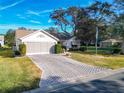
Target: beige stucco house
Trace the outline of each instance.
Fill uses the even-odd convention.
[[[55,45],[59,40],[59,39],[53,36],[47,32],[43,30],[34,31],[22,30],[16,30],[15,35],[15,45],[17,50],[19,50],[19,45],[23,43],[26,44],[26,55],[41,54],[49,54],[54,53],[54,49]]]

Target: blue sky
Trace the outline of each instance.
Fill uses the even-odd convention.
[[[15,29],[19,27],[23,27],[35,29],[47,28],[51,26],[55,26],[52,21],[49,17],[50,12],[51,12],[55,9],[62,8],[66,8],[70,6],[79,6],[79,5],[84,7],[89,5],[94,1],[92,0],[0,0],[0,34],[5,34],[8,29]]]

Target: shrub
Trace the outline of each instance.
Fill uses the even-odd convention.
[[[55,53],[57,54],[62,53],[62,46],[60,42],[58,42],[55,46]]]
[[[70,48],[69,51],[79,51],[79,49],[77,48]]]
[[[113,53],[116,54],[120,54],[121,53],[121,49],[119,48],[113,48]]]
[[[119,48],[121,48],[122,43],[121,45],[121,43],[117,43],[113,45],[112,46],[112,47]]]
[[[19,46],[19,50],[21,55],[24,56],[26,55],[26,45],[24,44],[20,44]]]
[[[110,48],[110,49],[113,55],[114,54],[120,54],[121,52],[121,45],[119,43],[112,45]]]
[[[61,46],[63,47],[61,48],[66,50],[66,46]]]
[[[14,51],[14,54],[18,56],[20,55],[20,52],[18,51]]]
[[[80,51],[86,51],[87,49],[87,47],[85,46],[81,46],[80,49]]]

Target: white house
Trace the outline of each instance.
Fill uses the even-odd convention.
[[[64,41],[63,44],[66,48],[67,49],[76,48],[80,48],[80,40],[77,40],[76,37],[73,37],[69,39]]]
[[[0,44],[3,48],[4,44],[4,36],[2,35],[0,35]]]
[[[100,42],[100,47],[104,48],[109,47],[110,47],[115,44],[119,44],[117,43],[122,44],[122,40],[110,39],[103,41]]]
[[[19,49],[19,45],[23,43],[26,44],[26,55],[41,54],[50,54],[55,52],[54,49],[55,43],[56,45],[59,40],[60,39],[58,39],[47,32],[42,30],[36,31],[19,30],[17,30],[15,34],[15,43],[17,51]]]

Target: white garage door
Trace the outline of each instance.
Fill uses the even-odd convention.
[[[47,54],[54,53],[54,49],[55,43],[54,42],[50,43],[52,42],[41,42],[43,43],[35,42],[29,42],[25,43],[26,45],[26,53],[27,55],[38,54]]]

